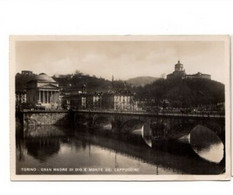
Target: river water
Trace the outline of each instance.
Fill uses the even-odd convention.
[[[217,135],[211,130],[200,125],[197,125],[186,135],[177,140],[155,143],[143,137],[140,128],[133,131],[132,135],[118,135],[112,134],[107,130],[93,130],[74,129],[66,127],[50,126],[30,127],[23,131],[17,130],[16,145],[16,170],[17,174],[149,174],[156,175],[179,174],[220,174],[224,172],[225,163],[224,162],[224,145]]]

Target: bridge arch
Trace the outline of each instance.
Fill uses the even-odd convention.
[[[113,125],[112,122],[113,124],[113,117],[110,115],[94,115],[92,119],[92,127],[95,128],[99,128],[110,129],[108,130],[112,129]]]
[[[80,114],[76,114],[74,118],[74,123],[75,127],[83,127],[85,128],[90,127],[90,126],[92,122],[92,117],[88,116],[90,115]]]
[[[111,124],[111,128],[113,132],[126,134],[132,132],[136,127],[140,128],[143,124],[147,128],[148,132],[151,132],[152,137],[163,137],[167,139],[178,139],[183,136],[189,134],[194,127],[199,124],[207,127],[213,131],[224,141],[225,139],[225,119],[223,118],[192,117],[184,116],[161,116],[149,114],[124,113],[108,112],[96,112],[76,112],[74,116],[75,122],[82,125],[83,124],[89,127],[93,127],[97,124],[102,122]]]
[[[124,133],[129,133],[127,134],[133,133],[133,132],[138,130],[141,129],[145,122],[145,121],[140,119],[134,118],[127,120],[123,122],[122,123],[120,129],[121,132]]]

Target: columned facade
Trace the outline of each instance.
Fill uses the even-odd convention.
[[[43,73],[39,75],[33,80],[28,83],[28,97],[29,95],[28,101],[36,106],[41,106],[45,108],[46,109],[56,109],[60,106],[60,102],[59,98],[60,90],[58,86],[58,83],[50,77]]]
[[[58,90],[44,90],[42,89],[38,91],[38,102],[41,103],[45,104],[46,102],[46,104],[55,103],[56,99],[55,96],[57,92],[58,94]]]

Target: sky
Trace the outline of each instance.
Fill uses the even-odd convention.
[[[178,60],[182,63],[187,74],[194,74],[198,72],[210,74],[212,79],[224,83],[225,66],[223,66],[225,62],[224,49],[224,41],[16,41],[16,71],[19,72],[23,70],[30,70],[37,74],[44,72],[50,76],[57,74],[72,74],[77,70],[85,74],[93,75],[111,80],[112,76],[116,79],[126,80],[127,79],[140,76],[147,76],[160,77],[168,74],[174,71],[174,66]]]

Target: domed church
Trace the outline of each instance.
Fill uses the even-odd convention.
[[[175,71],[174,69],[173,73],[167,75],[167,79],[206,79],[211,80],[211,75],[207,74],[204,74],[199,72],[195,74],[186,74],[185,70],[184,69],[183,64],[179,63],[181,62],[179,60],[177,64],[175,64]]]
[[[175,69],[173,73],[167,75],[167,79],[179,78],[183,78],[186,74],[184,68],[183,69],[183,64],[179,63],[181,62],[179,60],[177,64],[175,64]]]
[[[59,97],[60,89],[58,83],[51,77],[50,77],[44,73],[42,73],[38,75],[32,80],[27,83],[27,102],[32,104],[36,106],[42,106],[46,109],[57,109],[59,105]]]

